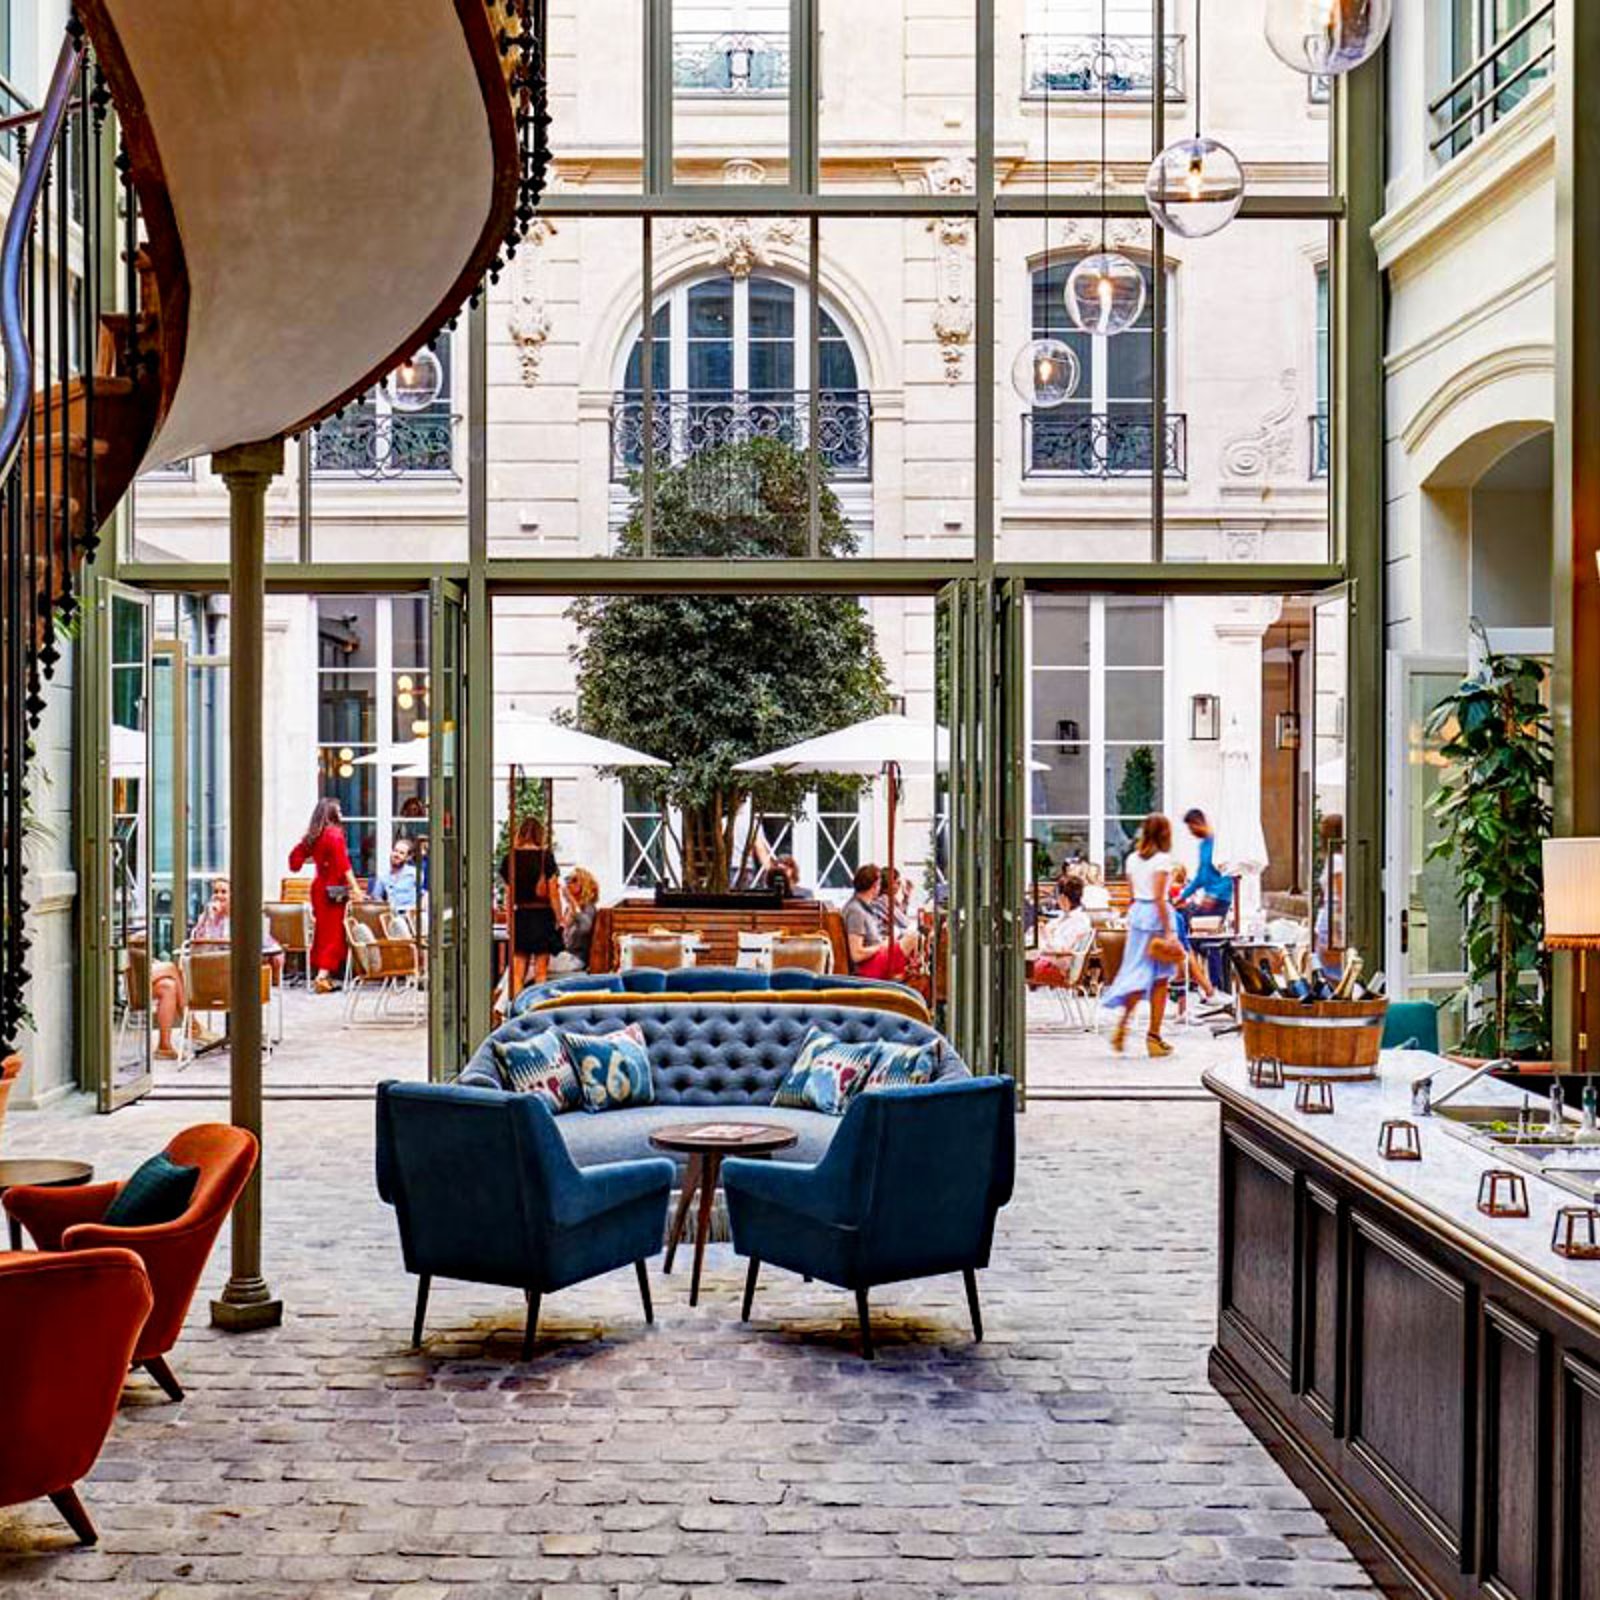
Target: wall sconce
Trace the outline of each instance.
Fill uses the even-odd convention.
[[[1075,757],[1081,755],[1081,732],[1080,725],[1075,719],[1061,719],[1056,723],[1056,742],[1062,746],[1064,756]]]
[[[1191,697],[1191,720],[1190,739],[1194,742],[1217,742],[1220,738],[1220,698],[1213,694],[1197,694]]]
[[[1279,751],[1298,751],[1302,742],[1300,713],[1292,711],[1285,711],[1277,713],[1275,725],[1276,733],[1275,739],[1276,747]]]

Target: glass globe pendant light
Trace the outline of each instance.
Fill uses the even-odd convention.
[[[1062,405],[1076,393],[1080,377],[1080,362],[1071,347],[1056,337],[1041,337],[1026,343],[1019,352],[1012,369],[1012,383],[1019,397],[1033,409],[1049,409]]]
[[[438,399],[443,387],[443,369],[438,357],[432,350],[425,347],[403,361],[389,374],[386,385],[391,403],[397,411],[412,412],[424,410]]]
[[[1119,252],[1103,250],[1083,258],[1075,267],[1066,284],[1066,301],[1069,314],[1078,328],[1094,336],[1109,337],[1122,333],[1136,324],[1143,312],[1146,294],[1144,276],[1137,264]]]
[[[1031,410],[1046,410],[1062,406],[1076,393],[1081,375],[1078,357],[1068,343],[1050,333],[1051,320],[1046,301],[1045,333],[1030,340],[1022,346],[1013,364],[1012,381],[1016,393]],[[1048,264],[1050,240],[1050,193],[1051,171],[1050,142],[1050,91],[1047,79],[1045,99],[1044,148],[1044,260]]]
[[[1195,123],[1193,135],[1171,143],[1154,159],[1147,173],[1145,188],[1147,206],[1153,219],[1170,232],[1186,238],[1201,238],[1218,232],[1235,218],[1245,195],[1245,179],[1236,155],[1225,145],[1201,133],[1201,0],[1195,0],[1194,57],[1194,89]]]
[[[1101,249],[1079,261],[1068,278],[1064,294],[1068,313],[1078,330],[1097,337],[1113,337],[1137,324],[1145,306],[1145,278],[1138,265],[1126,256],[1107,247],[1106,191],[1108,175],[1106,73],[1100,72],[1100,199]],[[1101,39],[1103,48],[1106,35],[1106,3],[1101,0]]]
[[[1330,77],[1348,73],[1372,57],[1382,45],[1392,20],[1393,0],[1267,0],[1265,28],[1267,42],[1276,55],[1291,68],[1307,76]]]

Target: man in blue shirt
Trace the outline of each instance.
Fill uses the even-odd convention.
[[[1215,834],[1202,810],[1195,808],[1185,813],[1184,821],[1190,832],[1199,842],[1199,860],[1197,868],[1176,904],[1189,916],[1223,916],[1231,909],[1234,887],[1232,879],[1220,872],[1214,862]]]
[[[410,839],[404,836],[395,839],[389,861],[389,870],[374,881],[371,888],[372,898],[386,902],[396,915],[414,912],[418,905],[419,891],[417,870],[412,861],[412,844]]]

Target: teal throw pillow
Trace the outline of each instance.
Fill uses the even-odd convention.
[[[554,1029],[546,1033],[522,1040],[493,1041],[491,1048],[503,1085],[511,1092],[534,1094],[544,1101],[554,1116],[582,1108],[583,1096],[577,1075],[563,1048],[561,1037]]]
[[[874,1063],[860,1092],[869,1093],[924,1085],[932,1081],[937,1067],[938,1044],[898,1044],[884,1041],[877,1044]]]
[[[199,1167],[176,1164],[163,1152],[151,1157],[132,1174],[109,1204],[101,1220],[107,1226],[128,1228],[153,1226],[177,1220],[189,1206],[199,1177]]]
[[[771,1102],[776,1107],[808,1109],[842,1117],[854,1095],[862,1088],[873,1065],[875,1047],[874,1043],[848,1044],[814,1026],[805,1036],[794,1061]]]
[[[607,1035],[562,1034],[562,1046],[579,1082],[584,1110],[593,1113],[655,1103],[653,1081],[644,1033],[638,1024],[633,1024]]]

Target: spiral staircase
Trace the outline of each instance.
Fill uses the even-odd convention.
[[[0,1041],[4,1057],[26,1020],[28,784],[45,685],[57,665],[104,528],[141,468],[299,433],[336,413],[431,339],[506,266],[534,216],[548,167],[545,0],[277,0],[268,8],[249,0],[78,0],[43,103],[0,120],[0,156],[13,163],[17,180],[0,250],[0,328],[5,398],[0,418]]]

